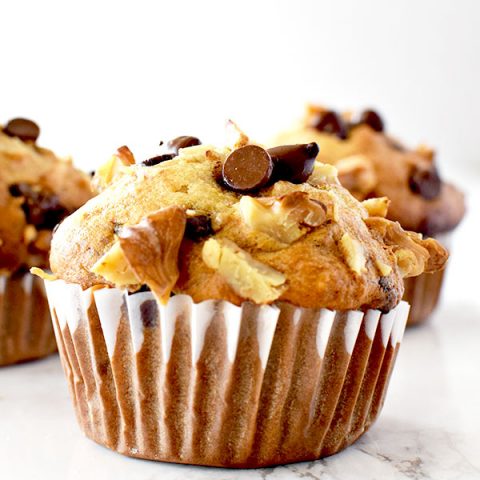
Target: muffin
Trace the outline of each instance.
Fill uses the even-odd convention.
[[[28,272],[31,267],[48,268],[48,260],[52,231],[59,222],[91,197],[89,177],[73,168],[71,162],[57,158],[53,152],[37,145],[36,141],[40,132],[38,127],[33,121],[17,118],[0,127],[0,366],[42,357],[54,352],[56,348],[43,282]]]
[[[122,454],[159,461],[226,467],[258,467],[320,458],[345,448],[366,431],[379,413],[406,322],[409,306],[403,301],[403,278],[443,268],[448,253],[433,239],[425,240],[384,218],[389,202],[384,198],[359,202],[338,183],[333,167],[315,162],[319,147],[315,143],[265,150],[238,131],[233,145],[220,148],[202,145],[193,137],[181,137],[169,143],[174,151],[137,164],[125,146],[100,170],[96,180],[103,191],[65,220],[53,236],[50,260],[53,275],[44,275],[61,357],[80,426],[88,438]]]
[[[427,237],[436,238],[448,248],[450,243],[450,234],[463,218],[465,211],[464,196],[456,187],[443,181],[439,175],[433,149],[423,145],[413,151],[385,132],[384,122],[374,110],[366,110],[360,116],[349,113],[340,114],[319,106],[309,106],[303,120],[291,130],[278,135],[273,144],[305,142],[319,142],[322,148],[318,158],[321,162],[336,165],[340,181],[358,200],[385,196],[391,200],[387,218],[399,222],[403,228],[417,232]],[[443,281],[443,271],[405,280],[405,299],[411,306],[408,325],[423,323],[433,311],[438,301]]]

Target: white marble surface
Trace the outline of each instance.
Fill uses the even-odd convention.
[[[264,479],[277,480],[301,478],[329,480],[377,479],[381,480],[432,479],[437,480],[480,479],[480,295],[474,267],[478,272],[479,261],[472,253],[478,249],[478,211],[480,204],[478,181],[471,178],[470,214],[455,236],[454,256],[451,264],[443,303],[429,325],[407,331],[393,376],[384,411],[373,428],[354,445],[342,453],[317,462],[250,471],[212,469],[171,465],[125,458],[96,445],[82,436],[77,426],[58,358],[53,357],[38,362],[0,369],[0,480],[85,480],[178,480],[186,478],[203,480]]]

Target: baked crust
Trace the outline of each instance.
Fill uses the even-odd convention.
[[[442,268],[447,258],[447,252],[435,242],[428,245],[416,235],[407,235],[398,224],[396,230],[404,241],[396,243],[384,238],[385,225],[395,225],[386,220],[369,226],[365,220],[369,218],[368,211],[339,184],[312,185],[305,183],[296,185],[285,181],[280,181],[258,192],[254,198],[268,197],[270,202],[295,192],[305,192],[309,198],[324,205],[326,213],[325,223],[314,227],[302,227],[303,236],[290,243],[283,243],[265,232],[251,227],[242,215],[239,201],[246,196],[226,189],[219,183],[217,174],[222,163],[231,151],[228,147],[220,150],[210,146],[197,146],[181,150],[178,157],[151,167],[139,165],[124,167],[107,188],[64,221],[53,236],[50,261],[52,270],[58,277],[86,288],[99,284],[112,285],[106,278],[92,273],[92,268],[116,243],[122,227],[136,225],[153,212],[173,206],[184,208],[186,212],[210,216],[214,233],[208,240],[215,239],[217,249],[226,248],[230,257],[236,254],[230,247],[233,243],[241,252],[241,262],[245,262],[254,276],[263,274],[257,267],[259,262],[285,280],[278,290],[278,300],[305,307],[348,310],[373,308],[388,311],[399,303],[403,294],[402,267],[397,264],[399,248],[410,252],[418,271]],[[208,299],[223,299],[238,304],[252,298],[241,296],[242,289],[237,288],[239,279],[232,283],[223,269],[208,267],[203,255],[206,239],[183,239],[178,259],[179,277],[172,293],[187,293],[197,302]],[[351,267],[359,263],[352,256],[361,256],[358,271]],[[379,272],[379,265],[383,265],[386,275]],[[435,267],[429,262],[434,256]],[[131,289],[139,287],[126,285]]]
[[[454,185],[441,181],[440,192],[432,199],[426,198],[410,189],[409,182],[413,168],[428,169],[435,166],[434,152],[426,147],[420,147],[415,150],[405,148],[393,138],[366,125],[358,125],[351,129],[346,139],[340,139],[335,135],[322,132],[311,126],[313,117],[320,112],[326,111],[323,107],[309,106],[302,122],[292,129],[278,135],[273,142],[276,145],[315,141],[321,145],[318,161],[338,166],[340,178],[345,187],[360,200],[371,197],[388,197],[391,201],[388,218],[400,222],[405,229],[415,231],[430,236],[454,229],[464,216],[465,210],[464,195]],[[354,157],[360,163],[364,162],[364,171],[346,172],[342,179],[342,167],[348,168],[348,160]]]

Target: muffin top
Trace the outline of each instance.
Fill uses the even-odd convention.
[[[277,136],[273,144],[304,142],[318,142],[322,147],[318,160],[335,165],[338,170],[340,182],[359,200],[374,197],[387,196],[391,201],[388,218],[399,221],[404,228],[430,236],[451,230],[462,220],[465,210],[463,194],[452,185],[441,180],[435,161],[435,151],[425,146],[421,146],[414,150],[407,148],[397,140],[385,133],[384,123],[376,112],[368,110],[357,116],[350,113],[339,114],[324,107],[309,105],[304,118],[296,127]]]
[[[37,145],[36,141],[40,131],[34,122],[24,119],[15,119],[0,127],[0,274],[11,273],[21,268],[27,268],[35,266],[47,267],[52,230],[60,221],[92,197],[89,176],[75,169],[70,160],[59,159],[53,152]]]
[[[442,269],[448,254],[434,239],[423,240],[419,234],[405,232],[398,224],[385,219],[388,203],[387,198],[371,199],[361,203],[337,182],[335,167],[315,162],[319,147],[314,143],[279,147],[267,150],[251,143],[245,135],[234,128],[236,135],[231,146],[220,148],[203,145],[193,137],[180,137],[169,144],[174,151],[135,165],[132,153],[124,146],[97,172],[95,180],[102,192],[64,220],[53,237],[50,264],[55,276],[86,288],[98,285],[124,287],[133,292],[148,286],[162,303],[173,293],[189,294],[195,302],[211,299],[223,299],[238,305],[247,300],[260,304],[268,304],[280,299],[298,306],[341,310],[374,308],[387,311],[396,306],[403,295],[403,277]]]

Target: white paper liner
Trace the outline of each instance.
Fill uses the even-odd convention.
[[[43,357],[57,351],[43,281],[27,272],[22,273],[18,272],[8,276],[0,274],[0,366],[8,365]]]
[[[283,303],[272,306],[256,306],[247,302],[239,307],[223,301],[207,301],[196,305],[187,295],[176,295],[164,306],[160,306],[149,291],[132,295],[117,289],[90,289],[82,291],[80,287],[58,280],[46,283],[58,344],[80,425],[88,437],[101,444],[126,455],[170,462],[232,467],[255,467],[315,459],[338,451],[355,441],[374,421],[382,407],[388,382],[408,316],[408,305],[403,302],[386,315],[377,311],[359,312],[337,312],[299,308]]]
[[[403,300],[410,304],[410,314],[407,322],[407,326],[412,326],[424,323],[434,311],[439,303],[446,270],[442,270],[434,273],[424,273],[418,276],[404,279],[405,291]],[[436,235],[435,239],[441,243],[451,253],[452,240],[453,234],[449,232],[442,234]]]

